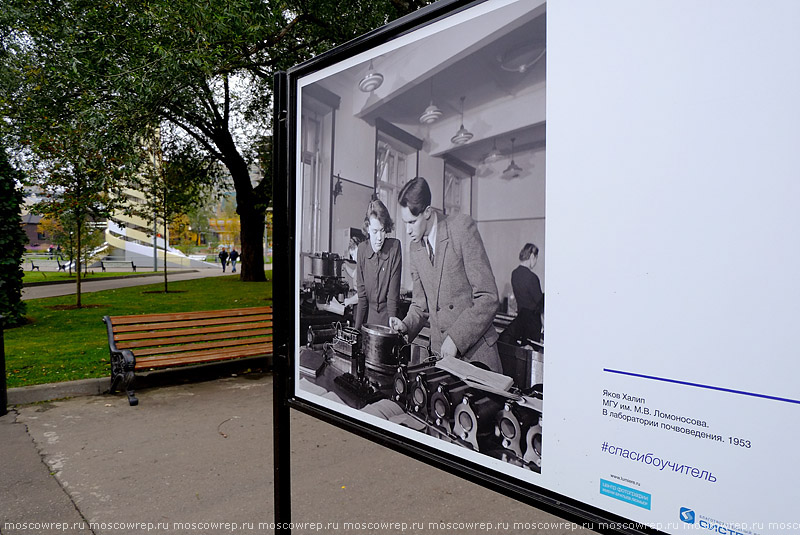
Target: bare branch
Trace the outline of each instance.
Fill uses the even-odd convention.
[[[223,162],[223,156],[209,140],[199,133],[192,129],[192,127],[184,122],[179,118],[168,111],[164,110],[162,113],[164,118],[177,126],[197,141],[216,159]]]
[[[274,46],[287,36],[286,35],[299,23],[307,18],[307,14],[302,14],[297,16],[276,34],[256,44],[252,47],[246,50],[247,56],[251,56],[256,54],[263,50]]]

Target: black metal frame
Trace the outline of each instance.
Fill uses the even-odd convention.
[[[295,265],[294,250],[294,190],[288,186],[294,181],[289,179],[289,148],[287,144],[289,132],[296,130],[296,125],[289,125],[287,116],[289,103],[287,76],[281,72],[274,77],[273,120],[273,250],[273,283],[273,305],[286,310],[287,314],[275,314],[273,318],[273,409],[274,503],[276,534],[291,534],[289,524],[291,520],[291,457],[289,400],[294,394],[294,378],[290,361],[294,356],[292,348],[294,335],[294,313],[296,302],[293,279]],[[298,149],[292,144],[291,151]],[[283,254],[274,254],[281,250]]]
[[[118,349],[115,344],[112,321],[109,316],[104,316],[103,321],[106,325],[109,344],[111,371],[111,383],[109,393],[112,394],[118,389],[125,390],[130,406],[134,406],[138,405],[138,400],[135,395],[134,391],[135,375],[135,364],[136,362],[134,354],[128,349]]]
[[[622,533],[630,535],[658,534],[662,532],[637,524],[625,518],[511,477],[475,463],[417,442],[297,397],[295,393],[294,361],[296,357],[294,343],[294,321],[298,300],[294,279],[295,267],[295,220],[296,206],[295,191],[297,121],[293,115],[297,104],[296,82],[299,78],[451,15],[479,4],[486,0],[440,0],[433,4],[321,55],[310,61],[275,76],[273,181],[274,187],[274,217],[280,215],[282,221],[275,220],[274,246],[281,254],[276,255],[273,267],[274,286],[273,297],[276,307],[286,313],[275,314],[274,327],[274,494],[276,533],[291,533],[290,410],[295,409],[413,458],[573,522],[590,524],[589,528],[602,533]]]

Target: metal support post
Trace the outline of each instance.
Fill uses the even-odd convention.
[[[275,227],[280,231],[274,231],[275,247],[281,252],[278,256],[282,260],[273,263],[273,280],[279,281],[274,288],[273,302],[275,335],[278,342],[273,357],[274,375],[273,394],[274,503],[276,535],[291,535],[291,463],[290,418],[289,396],[293,393],[289,355],[291,351],[288,341],[293,339],[292,284],[288,284],[292,271],[289,256],[282,253],[293,251],[289,234],[290,222],[288,218],[288,198],[290,189],[287,185],[288,169],[287,143],[289,126],[287,122],[288,98],[288,84],[286,72],[279,72],[274,75],[274,105],[273,116],[275,120],[274,133],[273,182],[274,216],[285,220]]]

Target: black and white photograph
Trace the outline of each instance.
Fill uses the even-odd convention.
[[[546,449],[542,452],[546,328],[545,303],[546,3],[532,0],[483,3],[296,79],[296,290],[299,294],[296,328],[295,395],[306,400],[409,438],[521,477],[546,470]]]

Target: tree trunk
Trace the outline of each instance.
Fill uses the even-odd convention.
[[[222,131],[220,137],[215,140],[217,146],[223,154],[225,164],[231,174],[236,192],[237,206],[237,212],[240,216],[241,228],[240,281],[266,281],[264,269],[264,250],[263,246],[266,206],[259,203],[250,180],[249,170],[246,162],[237,149],[229,132]]]
[[[265,215],[254,210],[247,212],[243,210],[240,212],[241,230],[241,253],[240,257],[241,265],[240,281],[266,281],[264,269],[264,252],[263,247],[265,220]]]
[[[79,218],[76,218],[77,247],[76,262],[76,304],[77,308],[81,308],[81,249],[81,222]]]

